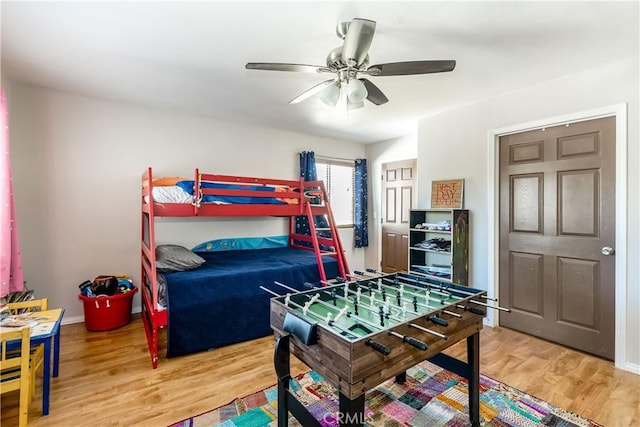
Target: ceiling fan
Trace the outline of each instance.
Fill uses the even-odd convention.
[[[348,109],[363,108],[365,98],[376,105],[381,105],[389,101],[379,88],[368,79],[358,76],[363,75],[371,77],[409,75],[435,73],[452,71],[456,64],[456,60],[429,60],[398,62],[369,65],[369,57],[368,52],[371,45],[376,25],[375,21],[355,18],[351,21],[339,23],[336,29],[338,37],[344,40],[343,45],[332,49],[326,58],[326,66],[283,63],[261,63],[251,62],[246,64],[246,69],[257,70],[300,72],[327,74],[335,74],[335,77],[317,84],[290,101],[290,104],[297,103],[319,94],[321,100],[330,106],[336,106],[340,102]]]

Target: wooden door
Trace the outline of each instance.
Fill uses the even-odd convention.
[[[414,207],[415,200],[414,193],[414,188],[416,164],[415,159],[406,161],[383,164],[382,169],[382,257],[381,266],[383,272],[408,271],[409,220],[409,210]]]
[[[500,325],[515,329],[612,360],[614,356],[615,284],[614,248],[615,238],[615,118],[610,117],[509,135],[500,138],[500,303],[512,309],[512,313],[500,313]]]

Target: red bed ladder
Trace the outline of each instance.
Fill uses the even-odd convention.
[[[310,231],[310,235],[296,233],[295,217],[291,217],[291,246],[314,251],[318,265],[321,280],[326,282],[327,278],[323,260],[324,257],[331,257],[337,259],[339,276],[348,280],[349,271],[345,253],[338,232],[328,198],[322,181],[318,181],[313,184],[318,190],[309,192],[305,194],[308,198],[305,208],[305,212],[309,225]],[[323,216],[326,220],[328,227],[317,227],[315,220],[315,216]],[[311,248],[293,243],[296,241],[311,243]],[[336,278],[329,278],[330,281]]]

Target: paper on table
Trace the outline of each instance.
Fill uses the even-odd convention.
[[[23,314],[19,315],[9,316],[1,321],[0,322],[0,328],[14,328],[31,327],[30,336],[36,336],[51,333],[55,324],[47,317],[30,316],[29,314]]]
[[[32,327],[31,328],[31,336],[35,336],[48,334],[52,332],[55,322],[47,322],[45,323],[40,323]]]
[[[38,324],[37,320],[21,318],[10,316],[0,322],[0,327],[17,328],[28,327],[32,327]]]

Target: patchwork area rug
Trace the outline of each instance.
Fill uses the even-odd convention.
[[[417,427],[436,426],[470,426],[468,415],[468,390],[466,380],[429,362],[424,362],[407,371],[407,382],[401,385],[390,380],[369,391],[366,396],[365,422],[369,426],[413,426]],[[599,424],[563,410],[548,403],[485,376],[480,376],[480,409],[482,426],[514,426],[595,427]],[[275,426],[277,422],[277,388],[274,386],[264,390],[236,400],[215,410],[178,422],[170,427],[197,427],[202,426],[247,427]],[[324,427],[337,426],[338,399],[335,389],[323,381],[322,377],[312,370],[291,380],[290,389]],[[294,417],[290,417],[288,426],[300,426]]]

